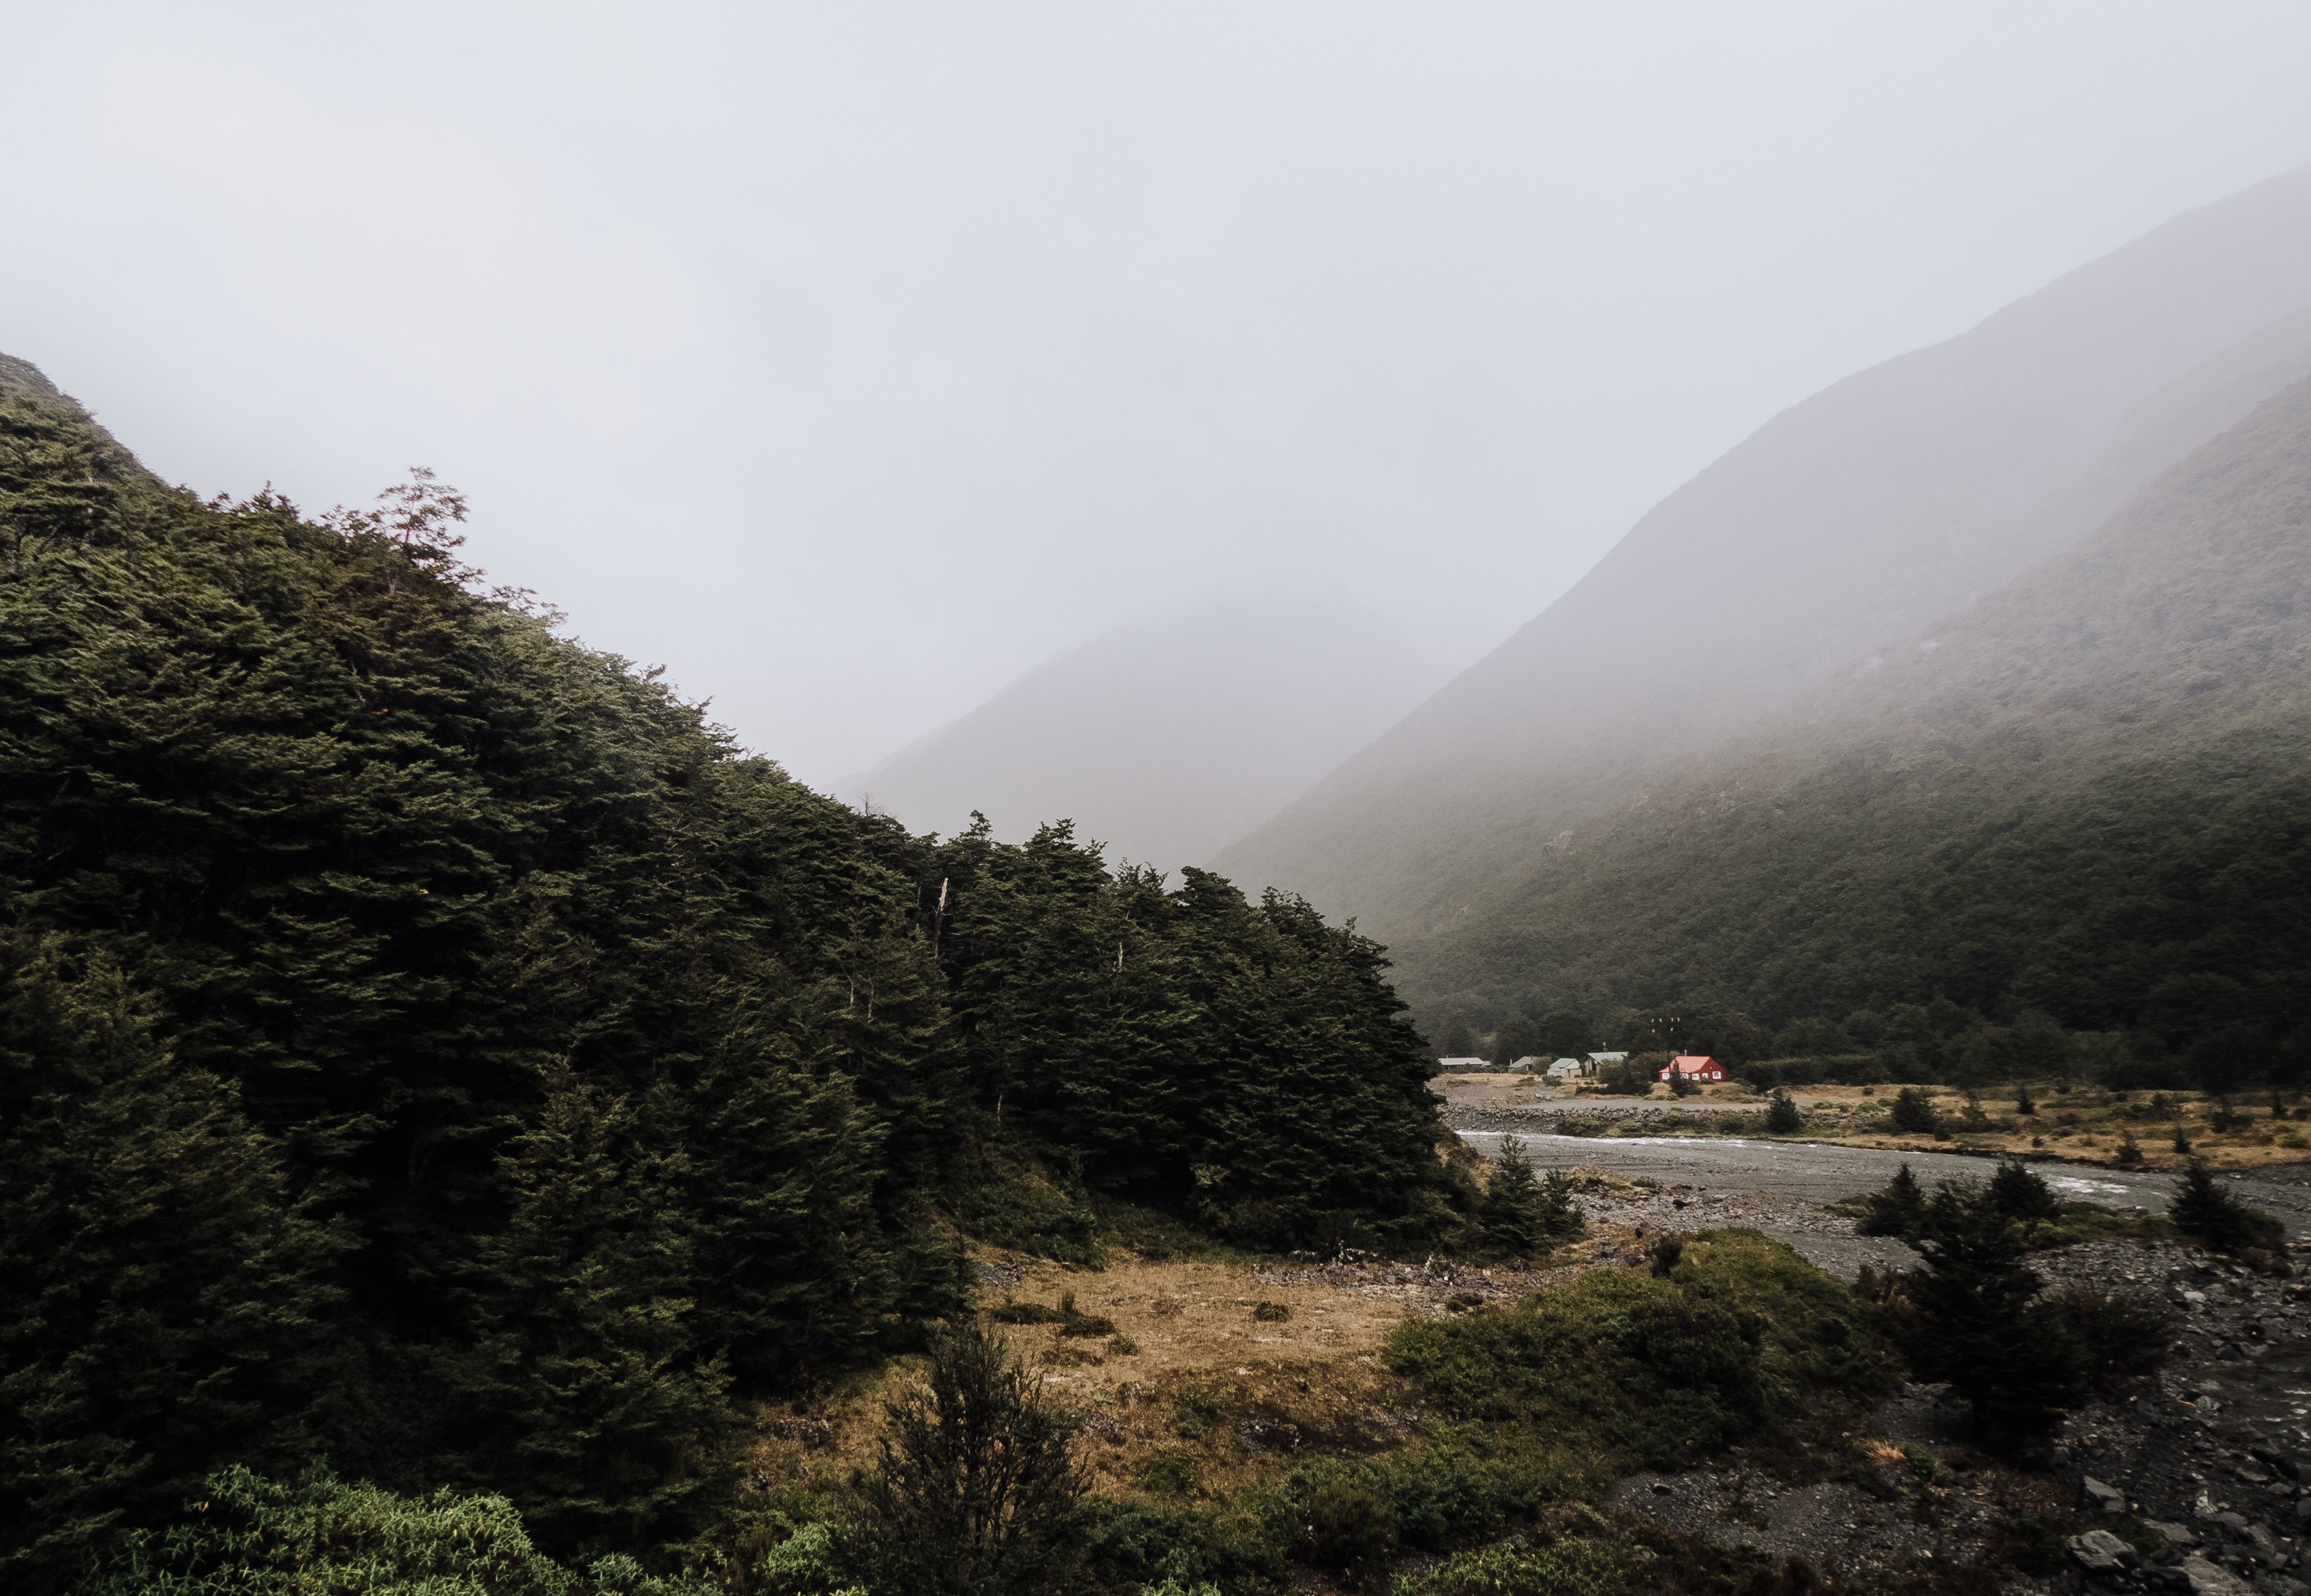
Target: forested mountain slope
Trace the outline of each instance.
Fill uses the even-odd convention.
[[[844,783],[845,792],[920,829],[955,833],[981,811],[1001,837],[1018,841],[1042,823],[1065,815],[1116,857],[1168,870],[1201,864],[1275,813],[1426,695],[1442,674],[1344,590],[1317,588],[1213,601],[1124,625],[1032,670],[969,714]]]
[[[1487,899],[1453,931],[1412,950],[1405,983],[1429,1014],[1490,1018],[1555,1006],[1719,1004],[1773,1025],[1941,999],[1995,1016],[2036,1010],[2077,1030],[2132,1030],[2218,1081],[2311,1067],[2311,382],[2298,384],[2167,472],[2088,539],[1947,619],[1859,661],[1740,756],[1720,756],[1581,826]]]
[[[961,1301],[963,1228],[1077,1252],[1096,1244],[1094,1202],[1130,1199],[1238,1240],[1282,1246],[1350,1237],[1413,1245],[1452,1219],[1422,1052],[1369,945],[1287,899],[1256,904],[1202,873],[1171,893],[1050,831],[1016,847],[972,833],[938,845],[802,788],[622,661],[582,650],[458,564],[454,497],[420,478],[372,513],[309,519],[278,499],[205,502],[160,484],[28,366],[0,360],[0,1585],[42,1590],[110,1531],[174,1511],[222,1463],[283,1470],[310,1460],[402,1488],[503,1491],[550,1548],[665,1545],[723,1512],[753,1396],[903,1347]]]
[[[1713,743],[1792,704],[1828,671],[1987,592],[2082,534],[2143,483],[2311,366],[2311,173],[2305,170],[2182,217],[2000,312],[1964,336],[1853,375],[1775,418],[1654,509],[1574,590],[1216,864],[1241,879],[1289,885],[1332,914],[1353,915],[1399,950],[1451,928],[1483,892],[1529,867],[1552,838]]]

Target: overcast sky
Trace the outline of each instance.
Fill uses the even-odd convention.
[[[1304,572],[1336,577],[1446,664],[1464,665],[1567,587],[1646,506],[1780,408],[1854,368],[1943,336],[2171,214],[2311,159],[2311,5],[2281,4],[709,4],[72,5],[0,2],[0,97],[10,123],[0,348],[38,362],[172,480],[239,495],[270,481],[311,508],[362,499],[419,462],[469,492],[475,560],[562,605],[584,640],[670,670],[747,742],[824,786],[972,706],[1025,667],[1149,606]]]

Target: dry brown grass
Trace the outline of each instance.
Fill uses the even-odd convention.
[[[1113,1338],[1066,1336],[1056,1323],[999,1327],[1056,1400],[1085,1416],[1086,1457],[1101,1491],[1194,1497],[1236,1487],[1313,1455],[1380,1453],[1411,1441],[1425,1414],[1408,1387],[1382,1367],[1376,1354],[1391,1330],[1449,1286],[1413,1293],[1400,1286],[1278,1280],[1248,1263],[1143,1260],[1120,1254],[1104,1270],[1083,1271],[981,1248],[978,1260],[1012,1285],[974,1293],[982,1309],[1012,1300],[1055,1307],[1070,1292],[1080,1313],[1107,1317],[1136,1350],[1121,1352]],[[909,1358],[794,1400],[763,1407],[750,1472],[759,1487],[792,1496],[833,1488],[870,1454],[894,1382],[915,1379],[920,1360]],[[1518,1291],[1538,1278],[1502,1270],[1470,1281],[1496,1293]],[[1290,1310],[1284,1320],[1254,1317],[1262,1302]]]

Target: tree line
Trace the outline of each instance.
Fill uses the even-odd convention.
[[[920,836],[814,793],[737,745],[650,674],[564,639],[550,609],[483,583],[458,554],[463,500],[421,474],[371,510],[312,519],[276,496],[207,502],[160,484],[68,401],[0,388],[0,1579],[39,1591],[126,1526],[160,1522],[223,1464],[283,1477],[318,1461],[385,1489],[501,1492],[546,1549],[610,1553],[681,1541],[724,1510],[749,1397],[910,1347],[965,1300],[965,1229],[1079,1245],[1114,1203],[1258,1245],[1412,1244],[1461,1221],[1464,1199],[1440,1164],[1423,1053],[1373,945],[1280,895],[1251,903],[1217,876],[1114,873],[1060,825],[1022,845]]]

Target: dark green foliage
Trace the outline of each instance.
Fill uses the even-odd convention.
[[[2085,1287],[2072,1287],[2050,1298],[2050,1307],[2064,1330],[2087,1356],[2087,1378],[2093,1391],[2105,1398],[2122,1398],[2129,1382],[2164,1365],[2173,1331],[2173,1317],[2154,1301],[2115,1296]]]
[[[235,1467],[210,1479],[177,1523],[121,1538],[75,1590],[82,1596],[351,1596],[422,1591],[429,1596],[707,1596],[712,1587],[688,1580],[654,1577],[622,1555],[597,1559],[580,1572],[558,1565],[534,1548],[519,1513],[503,1497],[459,1496],[445,1488],[420,1500],[398,1496],[372,1486],[344,1484],[317,1470],[285,1486]]]
[[[1521,1140],[1512,1136],[1503,1139],[1478,1212],[1478,1234],[1486,1245],[1506,1253],[1531,1253],[1543,1251],[1583,1229],[1583,1217],[1573,1196],[1572,1181],[1561,1172],[1551,1172],[1545,1180],[1538,1179]]]
[[[1687,1237],[1680,1260],[1669,1276],[1633,1269],[1587,1271],[1509,1310],[1484,1309],[1447,1321],[1408,1322],[1390,1336],[1383,1359],[1453,1417],[1556,1436],[1581,1435],[1617,1467],[1684,1467],[1740,1439],[1792,1420],[1807,1403],[1826,1396],[1872,1400],[1899,1382],[1899,1363],[1846,1287],[1755,1233],[1722,1231]]]
[[[1909,1239],[1918,1235],[1923,1224],[1926,1203],[1925,1193],[1905,1161],[1885,1188],[1864,1199],[1865,1209],[1856,1225],[1856,1234],[1871,1236],[1888,1236]]]
[[[962,1058],[981,1103],[1098,1191],[1190,1214],[1216,1232],[1252,1245],[1330,1245],[1349,1238],[1408,1244],[1433,1238],[1453,1221],[1450,1186],[1434,1156],[1435,1100],[1426,1086],[1432,1061],[1386,982],[1381,949],[1352,931],[1330,927],[1304,902],[1271,893],[1255,906],[1216,876],[1189,868],[1175,892],[1138,869],[1111,876],[1064,824],[1045,828],[1019,849],[993,843],[983,823],[937,850],[926,872],[948,884],[952,903],[940,940]]]
[[[74,954],[66,938],[0,928],[0,1584],[31,1589],[72,1563],[123,1513],[151,1517],[175,1508],[220,1453],[278,1464],[308,1445],[311,1408],[346,1372],[324,1334],[341,1295],[327,1282],[346,1238],[295,1196],[280,1156],[244,1117],[232,1084],[205,1071],[179,1069],[153,1033],[154,1005],[136,997],[101,954]]]
[[[1034,1596],[1064,1589],[1078,1564],[1081,1501],[1089,1483],[1071,1455],[1072,1426],[994,1335],[969,1321],[935,1336],[924,1383],[887,1404],[887,1427],[859,1489],[864,1516],[849,1536],[849,1558],[868,1576],[869,1588],[916,1596]]]
[[[2018,1223],[2051,1220],[2061,1212],[2062,1205],[2044,1179],[2016,1159],[2001,1159],[1987,1186],[1987,1196],[1993,1208],[2008,1220]]]
[[[1533,837],[1566,828],[1578,846],[1424,863],[1423,879],[1478,866],[1494,885],[1456,898],[1449,930],[1398,939],[1400,984],[1423,1010],[1502,1011],[1571,1005],[1678,1006],[1709,998],[1821,1045],[1833,1021],[1902,1078],[1980,1085],[2066,1070],[2062,1035],[2124,1036],[2127,1069],[2150,1068],[2220,1093],[2304,1077],[2311,1067],[2302,974],[2311,961],[2311,385],[2298,383],[2180,463],[2109,522],[2057,556],[1911,639],[1888,638],[1869,669],[1832,672],[1802,709],[1678,775],[1608,792],[1530,824]],[[1975,1016],[1961,1028],[1891,1024],[1867,1043],[1844,1016],[1930,1010],[1940,1001]]]
[[[2059,1313],[2040,1297],[2041,1281],[2026,1262],[2024,1239],[1988,1188],[1945,1183],[1928,1202],[1914,1245],[1923,1260],[1902,1283],[1910,1311],[1895,1318],[1897,1336],[1919,1379],[1947,1382],[1972,1408],[1976,1437],[1995,1444],[2012,1444],[2039,1435],[2085,1395],[2089,1357]]]
[[[2266,1252],[2277,1249],[2284,1241],[2284,1225],[2271,1216],[2247,1206],[2224,1188],[2203,1160],[2191,1162],[2167,1208],[2168,1219],[2185,1236],[2215,1251],[2226,1252]]]
[[[1772,1095],[1766,1118],[1766,1129],[1773,1134],[1793,1134],[1802,1129],[1804,1122],[1803,1117],[1795,1102],[1784,1093],[1777,1091]]]
[[[1390,1504],[1377,1494],[1345,1480],[1332,1480],[1312,1493],[1301,1508],[1304,1525],[1300,1550],[1305,1560],[1342,1573],[1352,1584],[1361,1587],[1378,1582],[1400,1543],[1396,1516]]]
[[[1665,1234],[1657,1237],[1648,1250],[1653,1273],[1659,1278],[1670,1278],[1682,1261],[1685,1244],[1683,1238],[1671,1234]]]
[[[724,1510],[750,1396],[909,1348],[962,1304],[965,1266],[948,1224],[1095,1262],[1101,1200],[1260,1243],[1417,1243],[1460,1227],[1421,1054],[1375,946],[1285,897],[1251,904],[1216,876],[1112,875],[1061,826],[1013,849],[978,831],[942,844],[807,791],[641,673],[555,636],[551,615],[481,591],[455,557],[463,501],[422,475],[372,512],[309,520],[277,498],[205,504],[155,483],[68,402],[0,380],[0,1557],[13,1588],[40,1590],[109,1527],[157,1522],[216,1467],[245,1461],[282,1478],[314,1457],[394,1489],[454,1486],[507,1496],[549,1551],[644,1548],[695,1537]]]
[[[1897,1095],[1890,1108],[1889,1119],[1894,1129],[1905,1133],[1930,1133],[1940,1128],[1940,1115],[1929,1095],[1913,1086],[1904,1086]]]

